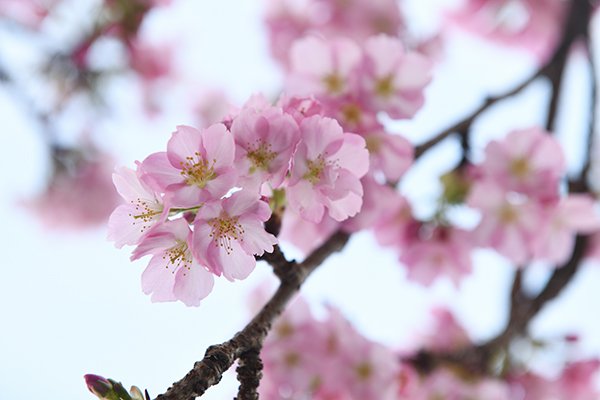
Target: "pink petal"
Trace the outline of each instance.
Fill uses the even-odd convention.
[[[264,227],[256,221],[247,221],[241,218],[240,222],[243,226],[244,230],[244,235],[243,240],[240,244],[244,251],[249,254],[261,256],[266,250],[269,253],[273,251],[273,246],[278,243],[277,238],[271,234],[265,231]]]
[[[194,262],[190,269],[184,268],[180,268],[177,272],[175,278],[175,283],[173,288],[173,292],[176,297],[188,306],[196,306],[200,305],[200,301],[208,295],[212,291],[214,284],[214,279],[213,274],[209,272],[204,268]]]
[[[196,158],[196,153],[200,152],[201,135],[200,131],[190,126],[180,125],[173,134],[167,145],[167,154],[170,162],[174,168],[181,169],[182,164],[184,164],[188,161],[185,157],[192,157]]]
[[[176,301],[176,297],[173,293],[173,287],[175,283],[175,275],[172,270],[165,268],[165,260],[162,259],[162,254],[158,254],[151,259],[149,264],[142,274],[142,289],[145,294],[152,294],[151,299],[154,302]]]
[[[167,187],[171,185],[183,182],[183,179],[180,173],[180,170],[173,167],[169,161],[166,151],[152,154],[145,159],[140,166],[141,176],[142,181],[147,184],[153,189],[160,192],[164,192]]]
[[[231,241],[232,251],[228,252],[223,248],[218,248],[218,254],[219,260],[223,268],[223,274],[228,280],[232,281],[236,279],[240,280],[248,277],[255,267],[256,263],[254,256],[247,253],[244,250],[237,241]]]
[[[233,136],[223,124],[218,123],[210,126],[202,132],[202,143],[206,151],[206,160],[211,166],[214,159],[214,168],[217,169],[225,167],[232,167],[233,165],[235,153],[235,145]]]

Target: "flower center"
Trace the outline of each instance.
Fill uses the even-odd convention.
[[[371,364],[365,361],[356,366],[355,369],[357,375],[359,379],[360,380],[364,381],[368,379],[372,376],[373,372],[373,368]]]
[[[320,181],[323,171],[328,163],[324,159],[323,155],[319,155],[316,160],[307,160],[308,171],[304,174],[303,179],[307,180],[314,185]]]
[[[395,89],[393,83],[393,75],[388,75],[388,76],[378,79],[375,84],[375,93],[379,96],[386,98],[390,97],[394,92]]]
[[[192,186],[196,186],[203,189],[209,181],[215,178],[216,174],[214,170],[215,159],[210,163],[202,158],[199,152],[195,152],[193,157],[191,156],[186,157],[186,160],[180,162],[181,170],[180,174],[185,177],[186,184]]]
[[[173,275],[179,268],[184,268],[187,270],[191,270],[192,261],[192,257],[187,244],[185,241],[177,240],[175,245],[167,250],[165,252],[162,258],[167,262],[165,268],[168,269],[172,268]],[[184,277],[186,274],[184,271]]]
[[[238,223],[238,218],[225,215],[207,221],[212,230],[209,236],[213,238],[216,246],[224,248],[227,254],[231,254],[233,250],[232,241],[243,241],[243,236],[245,232],[242,225]]]
[[[504,204],[500,209],[498,215],[500,221],[505,224],[510,224],[516,222],[518,219],[518,212],[509,204]]]
[[[525,158],[519,158],[512,161],[509,168],[512,175],[517,178],[522,179],[526,177],[530,170],[529,161]]]
[[[153,221],[157,219],[157,216],[162,213],[162,206],[156,202],[153,203],[139,198],[135,200],[131,200],[131,204],[135,207],[134,211],[128,214],[133,220],[132,225],[141,225],[140,230],[142,233],[148,229]]]
[[[378,137],[374,135],[370,135],[366,137],[365,136],[366,147],[370,154],[371,153],[378,153],[381,147],[382,142],[381,138]]]
[[[247,152],[247,156],[253,164],[250,169],[250,173],[254,172],[259,169],[267,172],[271,162],[275,159],[277,154],[271,150],[271,144],[265,143],[262,141],[260,141],[258,146],[253,150]]]
[[[358,125],[361,121],[361,110],[359,106],[355,104],[351,103],[350,104],[344,105],[341,110],[342,116],[345,121],[350,124]]]
[[[331,94],[338,94],[342,92],[344,87],[344,82],[342,78],[338,74],[334,72],[325,76],[323,79],[323,82],[327,90]]]

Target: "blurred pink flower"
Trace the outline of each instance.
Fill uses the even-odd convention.
[[[449,15],[450,22],[498,43],[527,50],[542,62],[548,58],[558,43],[569,1],[560,0],[466,0],[463,6],[456,12]]]
[[[393,118],[411,118],[422,106],[425,100],[423,91],[425,87],[431,80],[431,62],[421,54],[413,52],[407,52],[399,39],[384,35],[378,35],[367,40],[364,47],[365,59],[365,68],[361,77],[362,87],[365,92],[366,100],[371,109],[386,112]]]
[[[84,228],[102,224],[106,222],[113,209],[118,205],[119,197],[112,184],[111,177],[113,166],[112,159],[104,155],[80,156],[71,166],[62,166],[56,167],[45,191],[34,198],[22,202],[23,205],[33,211],[48,228]]]

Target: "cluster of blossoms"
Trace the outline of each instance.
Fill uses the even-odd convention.
[[[566,262],[572,250],[576,234],[588,234],[600,230],[600,219],[595,209],[595,201],[590,195],[578,194],[560,195],[560,181],[566,173],[561,145],[549,133],[537,128],[512,131],[504,140],[490,142],[485,150],[485,161],[474,170],[475,179],[467,199],[467,204],[481,211],[482,218],[474,233],[477,245],[491,247],[520,267],[533,260],[540,260],[559,266]]]
[[[568,1],[560,0],[465,0],[463,6],[454,12],[449,14],[449,22],[462,29],[466,29],[487,39],[513,47],[525,49],[542,61],[546,60],[554,49],[559,40],[568,5]]]
[[[466,399],[511,400],[569,399],[586,400],[596,399],[600,394],[594,383],[594,378],[600,369],[600,360],[586,360],[568,363],[557,377],[548,378],[529,371],[513,371],[503,379],[488,377],[466,377],[458,369],[441,367],[429,373],[421,374],[409,360],[414,358],[412,352],[401,354],[381,344],[375,343],[365,338],[335,309],[329,308],[327,317],[323,320],[316,319],[305,302],[298,298],[286,311],[274,326],[265,343],[262,353],[264,364],[264,375],[260,388],[261,399],[293,399],[342,400],[359,399],[462,400]],[[472,346],[471,339],[447,309],[434,309],[432,313],[434,326],[415,343],[428,351],[451,352]]]
[[[324,39],[314,36],[308,36],[294,42],[289,53],[290,64],[287,76],[287,89],[292,94],[316,97],[323,105],[327,114],[336,117],[345,128],[360,132],[377,132],[383,129],[377,118],[377,112],[385,112],[391,117],[397,119],[412,118],[424,103],[423,89],[431,81],[431,62],[424,56],[418,53],[407,51],[403,43],[397,38],[381,34],[366,39],[362,45],[345,38]],[[307,59],[315,60],[308,64]]]
[[[115,210],[109,221],[109,236],[119,246],[136,245],[132,260],[147,255],[153,256],[142,278],[143,291],[152,295],[152,301],[182,300],[186,305],[197,305],[212,289],[214,274],[232,280],[246,278],[256,265],[255,257],[271,251],[278,240],[265,230],[262,224],[272,216],[267,198],[276,198],[284,193],[290,210],[310,221],[318,223],[326,216],[341,221],[356,214],[361,209],[363,190],[360,179],[368,171],[368,154],[364,139],[355,134],[345,132],[335,120],[318,114],[305,115],[302,101],[285,99],[276,107],[258,95],[252,99],[235,115],[201,130],[186,126],[179,126],[168,142],[167,151],[151,154],[133,170],[122,168],[114,176],[114,182],[120,194],[128,202]]]
[[[269,33],[269,37],[272,53],[276,59],[284,64],[288,63],[288,52],[293,42],[309,34],[317,34],[326,38],[347,37],[361,43],[372,35],[382,34],[397,36],[405,30],[403,20],[397,0],[376,0],[372,1],[352,0],[341,1],[337,0],[269,0],[265,20]]]
[[[289,93],[299,96],[311,95],[318,101],[305,105],[305,109],[336,118],[345,129],[356,133],[363,137],[369,150],[370,162],[369,172],[361,179],[364,192],[361,213],[345,222],[326,217],[319,221],[310,221],[291,212],[284,213],[281,237],[293,243],[305,252],[310,252],[337,229],[352,232],[373,227],[388,216],[390,207],[395,208],[397,204],[405,204],[404,198],[388,185],[399,181],[412,163],[414,150],[412,144],[401,135],[387,133],[377,115],[381,111],[395,118],[412,118],[424,103],[424,89],[431,79],[431,63],[423,55],[407,51],[399,39],[384,35],[367,38],[361,47],[353,40],[339,38],[328,40],[311,36],[297,40],[291,48],[287,84]],[[315,59],[313,63],[303,62],[308,58]],[[310,235],[303,235],[299,232],[310,232]]]
[[[491,142],[486,146],[484,162],[449,173],[443,177],[445,203],[452,205],[464,204],[477,211],[481,217],[476,227],[469,230],[456,226],[437,214],[431,221],[419,221],[413,216],[409,202],[390,188],[364,185],[375,192],[365,196],[365,207],[369,207],[371,194],[379,206],[385,203],[386,209],[371,213],[369,223],[364,227],[371,227],[380,245],[396,247],[400,254],[400,261],[407,268],[408,278],[429,286],[438,276],[446,276],[457,285],[472,269],[471,252],[478,247],[490,247],[522,268],[532,261],[542,261],[559,267],[567,261],[573,249],[575,239],[578,234],[590,234],[600,231],[600,222],[594,198],[586,194],[561,194],[561,183],[566,173],[564,158],[560,144],[549,132],[534,127],[513,131],[501,140]]]
[[[282,399],[309,399],[324,400],[337,399],[342,400],[359,399],[396,399],[406,382],[400,363],[393,351],[380,344],[371,341],[362,336],[337,310],[330,308],[326,319],[321,321],[314,317],[306,304],[300,300],[296,300],[277,321],[265,342],[262,354],[264,365],[264,376],[260,388],[261,398],[277,400]]]
[[[132,255],[133,260],[148,254],[154,255],[143,277],[143,288],[156,301],[180,300],[189,305],[196,305],[211,291],[213,275],[223,275],[230,280],[246,278],[255,266],[255,256],[271,250],[277,239],[261,227],[274,209],[283,220],[280,238],[288,240],[307,252],[315,248],[336,229],[354,231],[368,227],[379,217],[378,193],[391,191],[390,197],[397,197],[387,184],[398,180],[412,163],[413,146],[402,136],[387,134],[376,113],[383,111],[396,118],[411,118],[424,103],[423,89],[431,79],[430,64],[423,56],[405,51],[401,41],[381,34],[366,40],[362,47],[350,40],[338,39],[330,41],[309,37],[298,40],[291,50],[288,94],[273,105],[260,96],[253,97],[240,109],[225,117],[223,121],[200,131],[190,127],[179,127],[170,140],[166,152],[152,154],[139,164],[136,171],[122,169],[115,175],[115,185],[128,204],[117,208],[110,220],[110,236],[119,247],[125,244],[138,246]],[[316,62],[308,64],[302,61],[309,57]]]

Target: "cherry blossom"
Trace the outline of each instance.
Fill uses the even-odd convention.
[[[330,41],[326,41],[313,36],[309,36],[295,42],[290,51],[290,56],[292,72],[289,85],[293,93],[304,95],[327,95],[333,97],[337,97],[351,92],[356,84],[355,70],[361,62],[362,54],[357,44],[350,40],[342,38]],[[308,59],[314,60],[310,63],[304,62]]]
[[[207,296],[212,290],[214,282],[213,275],[192,256],[190,245],[192,233],[187,222],[182,218],[171,221],[167,221],[154,227],[142,240],[133,253],[131,259],[135,260],[146,255],[153,255],[142,276],[142,288],[145,294],[151,294],[151,301],[156,302],[172,301],[179,300],[189,306],[198,306],[201,300]]]
[[[549,208],[544,219],[544,228],[539,230],[537,234],[534,236],[533,247],[534,254],[536,259],[541,259],[552,263],[558,267],[568,260],[573,248],[576,234],[588,234],[596,232],[600,229],[600,218],[595,208],[595,203],[592,197],[584,195],[571,195],[561,199],[559,203]]]
[[[168,143],[167,152],[154,153],[146,158],[140,167],[142,174],[142,179],[151,187],[157,191],[166,193],[165,197],[172,207],[196,207],[202,202],[223,196],[235,185],[237,175],[233,166],[235,147],[233,137],[227,130],[223,124],[215,124],[202,131],[186,126],[179,126],[172,136]]]
[[[560,0],[467,0],[457,12],[450,14],[450,20],[459,26],[496,42],[510,46],[525,49],[541,61],[546,60],[558,41],[568,2]]]
[[[473,247],[469,232],[456,228],[439,227],[435,229],[429,239],[420,238],[410,243],[400,255],[400,261],[407,267],[408,278],[428,286],[439,276],[447,276],[457,287],[463,276],[471,273],[472,265],[470,254]]]
[[[513,262],[520,266],[532,259],[533,255],[532,241],[534,236],[539,233],[539,228],[542,223],[542,210],[539,204],[529,201],[526,197],[515,194],[508,196],[504,190],[492,182],[481,182],[473,186],[466,203],[482,212],[482,218],[473,235],[477,238],[479,245],[492,247]]]
[[[119,202],[119,197],[114,189],[110,177],[112,170],[112,160],[107,154],[100,154],[84,155],[66,150],[62,161],[57,161],[52,175],[44,191],[29,199],[23,200],[21,204],[32,211],[38,216],[45,227],[50,228],[57,228],[82,229],[106,223],[109,216]],[[95,153],[98,149],[88,149],[91,153]]]
[[[241,190],[224,199],[208,202],[198,210],[194,223],[194,229],[192,243],[192,250],[196,258],[212,272],[218,276],[223,275],[229,280],[244,279],[251,273],[256,264],[255,255],[260,256],[266,251],[271,253],[277,240],[274,236],[264,230],[263,223],[270,217],[271,212],[267,203],[259,199],[258,195],[246,190]]]
[[[126,203],[116,208],[111,215],[108,224],[108,239],[115,242],[116,247],[120,248],[124,245],[134,245],[138,244],[143,235],[156,223],[166,218],[166,212],[161,196],[148,187],[145,183],[140,180],[137,172],[125,167],[120,167],[113,176],[113,181],[117,190]]]
[[[243,109],[239,115],[233,120],[231,131],[235,139],[236,147],[236,168],[240,175],[239,183],[247,188],[260,185],[265,182],[270,183],[272,189],[281,185],[289,169],[291,158],[299,139],[299,129],[295,120],[289,115],[283,113],[281,109],[275,107],[271,107],[261,112],[251,109]]]
[[[370,167],[371,171],[381,171],[389,182],[397,182],[412,165],[414,153],[414,149],[411,143],[406,139],[399,135],[389,134],[380,131],[363,135],[370,155]]]
[[[337,221],[341,221],[356,214],[361,209],[363,190],[359,179],[368,171],[368,152],[365,147],[364,139],[357,135],[343,132],[340,126],[335,120],[318,116],[313,116],[303,120],[300,126],[301,139],[293,159],[293,163],[288,187],[286,191],[290,207],[304,218],[313,222],[320,222],[326,209],[331,217]]]
[[[431,81],[430,62],[424,56],[414,52],[407,53],[402,43],[399,39],[384,35],[378,35],[367,40],[364,47],[365,59],[365,72],[361,78],[362,86],[368,96],[371,109],[385,111],[393,118],[411,118],[424,104],[423,88]]]
[[[558,182],[565,172],[565,162],[561,146],[549,133],[537,127],[512,131],[503,140],[490,142],[485,149],[485,159],[480,168],[483,179],[492,180],[496,182],[507,190],[519,192],[542,199],[555,198],[558,194]]]
[[[302,301],[299,307],[296,302],[283,315],[281,320],[275,324],[273,331],[267,338],[261,355],[266,369],[260,386],[261,396],[267,399],[295,398],[332,399],[396,399],[395,395],[398,391],[397,380],[400,370],[400,365],[394,353],[384,346],[368,340],[355,330],[352,326],[336,309],[329,307],[327,319],[321,322],[308,313]]]

